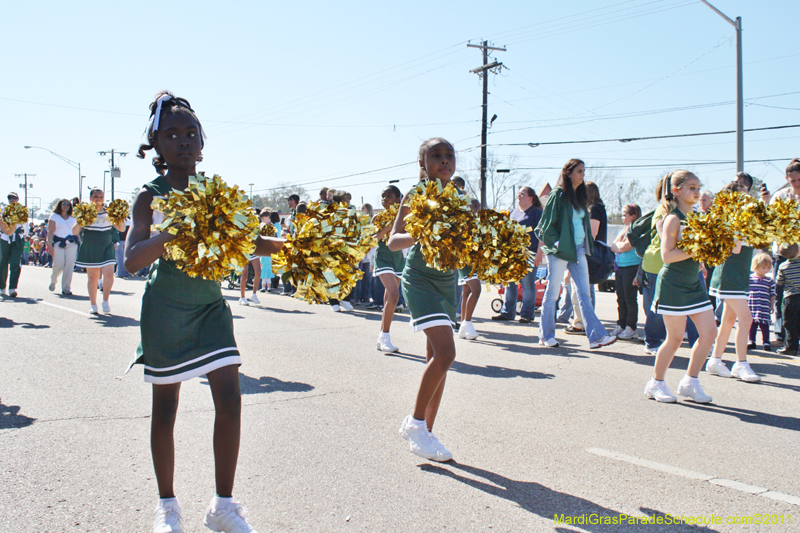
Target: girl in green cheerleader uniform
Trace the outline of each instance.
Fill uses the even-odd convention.
[[[400,291],[400,282],[405,264],[405,258],[402,250],[392,251],[382,240],[392,229],[393,224],[389,224],[379,230],[376,236],[378,241],[373,274],[378,276],[385,289],[381,323],[381,331],[377,341],[377,349],[382,352],[393,353],[399,351],[398,347],[392,344],[390,336],[390,329],[394,314],[399,301]],[[385,187],[381,195],[381,202],[384,209],[399,203],[402,199],[402,193],[395,185]]]
[[[438,440],[432,431],[444,389],[447,372],[455,359],[455,348],[453,329],[455,323],[456,287],[454,271],[438,271],[426,263],[419,245],[405,230],[405,218],[410,211],[405,202],[410,196],[419,192],[424,181],[436,181],[440,187],[447,187],[455,170],[455,150],[449,142],[441,138],[433,138],[424,142],[419,149],[420,183],[406,195],[397,215],[388,244],[389,250],[398,251],[411,246],[402,275],[402,288],[411,316],[413,331],[424,331],[427,338],[426,347],[426,365],[417,393],[413,412],[404,419],[400,428],[400,436],[409,443],[411,451],[418,456],[436,461],[446,461],[452,459],[452,454]]]
[[[749,332],[753,319],[748,303],[750,273],[753,248],[745,245],[735,247],[739,249],[739,253],[733,253],[723,264],[715,268],[710,283],[709,294],[717,298],[718,305],[724,305],[722,316],[716,338],[713,352],[706,365],[706,372],[723,377],[734,377],[747,382],[757,382],[761,379],[752,369],[747,360],[747,348]],[[729,370],[722,360],[733,326],[738,322],[735,346],[737,361]],[[745,192],[738,182],[731,182],[722,191],[738,191]]]
[[[119,242],[119,232],[125,231],[125,222],[115,225],[110,221],[104,205],[104,190],[97,188],[93,188],[90,193],[90,200],[97,210],[97,217],[91,225],[85,227],[75,224],[72,231],[74,235],[80,235],[81,241],[75,265],[86,269],[88,281],[87,289],[91,305],[89,314],[98,314],[97,299],[98,282],[102,275],[102,288],[103,296],[102,307],[103,313],[110,313],[109,298],[114,280],[114,271],[116,263],[116,253],[115,244]]]
[[[699,201],[701,186],[699,179],[692,173],[684,170],[676,170],[662,180],[664,209],[669,213],[661,222],[661,255],[664,263],[658,275],[652,310],[662,315],[667,333],[666,339],[657,352],[653,377],[647,384],[644,393],[647,397],[662,402],[673,402],[678,401],[664,382],[666,372],[683,340],[687,317],[692,318],[700,336],[692,348],[689,366],[677,389],[677,393],[699,403],[709,403],[713,399],[704,392],[698,380],[698,376],[716,335],[716,325],[712,307],[699,276],[700,264],[688,254],[677,247],[682,224],[687,214],[692,212],[692,206]]]
[[[173,488],[174,470],[174,428],[181,382],[204,374],[208,380],[215,406],[214,445],[216,493],[206,511],[204,524],[214,531],[239,532],[254,531],[245,518],[241,505],[233,501],[232,494],[239,450],[241,419],[241,402],[238,367],[242,362],[234,337],[231,311],[223,296],[218,282],[188,276],[163,257],[165,244],[175,238],[167,232],[151,232],[151,226],[164,220],[163,215],[150,209],[153,199],[187,187],[189,177],[197,174],[196,163],[202,159],[203,130],[188,101],[162,92],[150,106],[152,120],[147,131],[147,143],[140,146],[138,157],[144,158],[146,150],[155,149],[157,155],[152,162],[160,176],[140,189],[132,209],[132,224],[126,241],[125,266],[133,273],[153,263],[143,296],[141,318],[141,341],[133,362],[143,364],[145,381],[153,384],[153,401],[151,423],[151,448],[160,498],[155,513],[154,532],[181,532],[183,522]],[[279,251],[283,240],[259,237],[254,255],[266,255]]]
[[[18,283],[21,272],[21,261],[25,244],[24,237],[24,231],[21,224],[9,225],[0,217],[0,296],[7,296],[16,297]],[[16,192],[10,192],[7,197],[10,204],[18,203],[19,198]],[[9,280],[9,286],[8,293],[6,293],[6,281]]]

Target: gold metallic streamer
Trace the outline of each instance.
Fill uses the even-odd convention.
[[[468,198],[460,196],[456,188],[450,183],[442,188],[438,181],[431,180],[417,185],[416,194],[411,195],[407,202],[410,212],[405,219],[405,229],[420,245],[420,249],[427,264],[433,268],[443,271],[452,270],[470,265],[469,252],[474,243],[471,237],[475,227],[475,218],[470,210]]]
[[[182,191],[172,191],[166,199],[155,198],[151,204],[153,209],[163,213],[166,219],[155,228],[159,231],[167,231],[177,237],[166,245],[165,257],[175,262],[176,266],[191,277],[199,277],[210,280],[220,281],[231,272],[241,272],[248,263],[248,255],[254,252],[256,239],[259,232],[259,220],[252,207],[252,203],[236,185],[229,186],[218,175],[208,178],[202,172],[195,176],[189,176],[189,186]]]
[[[124,223],[128,216],[129,210],[128,202],[122,199],[114,199],[108,206],[106,211],[112,224],[117,225]]]
[[[331,299],[343,299],[354,287],[363,274],[357,266],[370,249],[376,245],[375,228],[370,222],[369,217],[343,203],[328,204],[310,203],[306,212],[296,214],[294,222],[296,233],[287,237],[286,242],[280,252],[272,256],[273,271],[285,281],[289,281],[298,288],[295,297],[311,303],[324,303]]]
[[[10,226],[15,226],[18,224],[25,224],[28,220],[28,210],[26,206],[18,202],[9,204],[3,209],[2,217],[6,224]]]
[[[477,212],[477,224],[472,236],[473,243],[469,246],[469,263],[474,265],[474,271],[480,280],[495,284],[505,284],[521,280],[530,270],[531,253],[529,249],[530,243],[530,235],[525,227],[510,218],[507,212],[501,212],[488,209]]]
[[[277,228],[270,222],[269,222],[262,224],[259,233],[261,236],[270,237],[277,237]]]
[[[90,226],[94,223],[97,217],[97,210],[94,204],[89,202],[81,202],[74,207],[72,216],[75,218],[77,223],[82,227]]]
[[[705,213],[692,212],[684,220],[679,239],[676,247],[693,256],[693,260],[713,266],[719,266],[732,254],[736,239],[734,232],[724,219],[711,213]]]
[[[391,205],[383,211],[374,216],[373,223],[377,231],[379,231],[387,226],[392,225],[396,218],[400,204],[396,203]],[[387,244],[391,231],[383,237],[382,241]]]

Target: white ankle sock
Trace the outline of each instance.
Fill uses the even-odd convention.
[[[213,509],[217,510],[223,508],[234,501],[232,497],[223,498],[215,494],[214,498],[212,500],[211,505]]]
[[[409,418],[409,426],[415,427],[422,428],[422,427],[427,428],[427,425],[425,420],[418,420],[413,417],[413,415],[412,414]]]
[[[177,500],[176,496],[171,498],[159,498],[158,503],[159,507],[165,508],[177,504]]]

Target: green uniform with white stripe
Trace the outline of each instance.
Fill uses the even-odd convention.
[[[474,266],[469,266],[458,269],[458,285],[464,285],[467,281],[474,280],[478,279],[477,273],[473,273]]]
[[[699,276],[700,264],[691,257],[682,261],[671,263],[664,263],[658,275],[653,304],[653,311],[663,315],[691,315],[705,310],[714,311]],[[675,209],[671,212],[681,219],[681,226],[686,217],[680,210]]]
[[[748,246],[742,246],[741,250],[739,254],[733,254],[721,265],[715,268],[710,281],[709,294],[720,299],[742,299],[747,300],[749,295],[749,284],[750,270],[753,253],[753,248]]]
[[[115,241],[118,242],[118,234],[109,219],[107,212],[103,210],[97,214],[95,221],[91,225],[81,228],[81,241],[75,265],[82,268],[99,268],[109,265],[116,265],[116,251],[114,245]]]
[[[412,328],[416,332],[431,327],[444,325],[454,327],[457,301],[456,294],[456,274],[454,270],[441,271],[429,266],[426,262],[422,253],[420,244],[416,243],[410,250],[406,258],[405,265],[402,273],[401,284],[405,301],[409,308]],[[419,186],[425,184],[419,183],[416,190],[420,191]]]
[[[395,251],[391,251],[382,239],[378,244],[375,259],[375,263],[373,275],[389,274],[393,274],[401,279],[405,264],[405,259],[402,250]]]
[[[144,381],[159,384],[176,383],[206,374],[211,371],[229,365],[241,365],[241,360],[233,332],[233,322],[230,308],[222,295],[219,282],[191,277],[177,268],[174,263],[161,257],[154,264],[150,271],[143,298],[140,323],[141,333],[141,342],[129,367],[138,363],[144,365]],[[144,186],[156,197],[166,197],[171,189],[163,176]],[[163,215],[154,211],[154,225]]]

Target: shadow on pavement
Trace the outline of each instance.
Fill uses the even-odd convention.
[[[11,405],[7,406],[0,402],[0,429],[21,428],[32,425],[37,419],[18,414],[21,407]]]
[[[572,526],[579,527],[581,531],[599,532],[612,531],[627,531],[633,524],[627,521],[633,517],[602,506],[584,498],[556,491],[538,483],[513,480],[495,473],[449,460],[445,465],[452,468],[427,463],[419,466],[422,471],[445,476],[491,495],[514,502],[527,511],[553,522],[554,526]],[[638,523],[639,528],[651,528],[663,531],[693,531],[712,532],[716,530],[701,526],[674,524],[659,527],[657,524],[649,525]],[[644,508],[639,508],[643,513],[652,517],[669,517],[666,513]],[[554,517],[578,519],[571,522],[556,523]],[[555,527],[555,531],[566,532],[576,531],[567,527]],[[458,470],[468,475],[483,478],[483,480],[468,477],[453,470]],[[592,525],[590,516],[600,522]],[[616,520],[617,524],[601,523],[605,520],[609,522]],[[584,523],[579,523],[582,516]]]
[[[0,317],[0,328],[6,328],[21,327],[24,329],[46,329],[51,327],[48,325],[40,325],[29,323],[23,323],[25,322],[17,323],[10,319],[4,317]]]
[[[484,367],[472,365],[457,361],[455,361],[449,370],[455,372],[470,375],[478,375],[493,378],[509,378],[520,377],[534,379],[551,379],[555,377],[554,375],[545,373],[528,371],[518,369],[493,366],[486,366]],[[396,352],[394,353],[385,353],[386,356],[400,358],[422,363],[426,361],[424,356]]]
[[[93,321],[94,320],[102,323],[103,327],[117,328],[134,327],[139,327],[140,323],[138,320],[123,316],[119,316],[111,314],[107,315],[103,314],[94,315]]]
[[[241,395],[252,394],[259,394],[277,392],[307,392],[314,390],[314,386],[305,383],[297,382],[287,382],[273,377],[265,376],[256,379],[241,373],[239,373]],[[208,381],[204,378],[201,384],[208,385]]]
[[[679,402],[681,406],[737,417],[743,422],[796,431],[800,431],[800,419],[793,417],[769,414],[741,408],[717,405],[699,404],[688,402]]]

